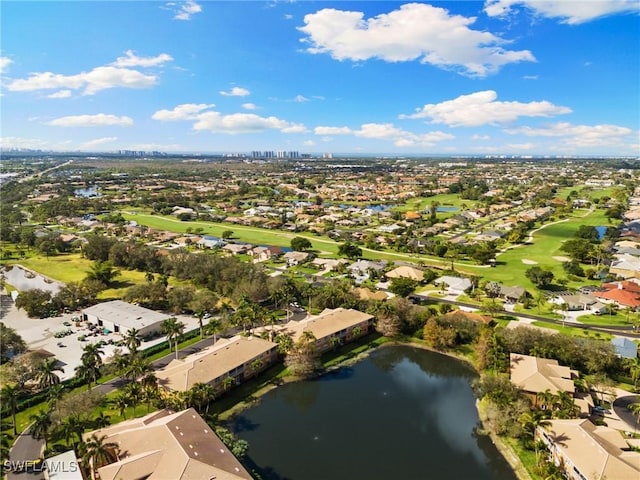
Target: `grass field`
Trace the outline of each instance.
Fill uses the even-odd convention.
[[[610,340],[614,337],[611,335],[606,333],[596,332],[575,327],[571,327],[559,325],[542,321],[535,321],[531,323],[536,326],[556,330],[564,334],[577,337],[584,337],[595,338],[605,340]]]
[[[84,279],[91,268],[92,261],[82,257],[80,254],[62,254],[54,256],[47,257],[40,255],[25,259],[14,262],[63,283],[78,282]],[[121,298],[127,288],[145,281],[145,273],[131,270],[120,269],[120,275],[116,278],[112,287],[99,293],[98,299],[112,299]]]
[[[552,257],[557,256],[567,257],[565,253],[560,250],[564,240],[571,238],[581,225],[601,226],[609,225],[602,209],[590,211],[580,210],[575,212],[574,216],[560,223],[549,224],[533,234],[533,243],[519,246],[508,250],[497,257],[497,264],[495,268],[484,269],[479,273],[487,280],[500,282],[509,285],[520,285],[531,291],[535,288],[532,282],[525,276],[525,272],[531,265],[525,264],[522,260],[536,262],[539,266],[549,268],[554,274],[556,278],[567,278],[560,262]],[[598,283],[585,280],[580,282],[569,282],[568,287],[577,287],[587,284],[594,284]]]

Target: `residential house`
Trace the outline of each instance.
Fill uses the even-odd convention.
[[[523,390],[536,406],[539,400],[538,395],[547,391],[556,395],[560,392],[567,392],[574,398],[574,402],[580,410],[581,415],[588,415],[593,406],[593,402],[589,394],[576,394],[575,386],[573,380],[579,376],[578,372],[567,367],[559,365],[557,360],[542,358],[519,354],[510,353],[510,378],[512,383]]]
[[[353,289],[354,293],[362,300],[366,300],[383,301],[387,299],[387,295],[385,292],[378,290],[374,292],[368,288],[364,287],[365,288],[359,287]]]
[[[482,315],[474,312],[470,312],[460,309],[456,309],[445,314],[441,316],[441,318],[449,321],[468,320],[476,322],[483,324],[491,324],[493,321],[492,317],[486,315]]]
[[[640,285],[627,280],[617,282],[602,284],[602,290],[594,292],[593,295],[609,303],[614,303],[621,307],[626,307],[636,309],[640,306]]]
[[[551,300],[551,302],[560,305],[566,305],[567,311],[588,311],[596,314],[600,314],[606,312],[606,305],[602,303],[593,295],[581,293],[575,294],[561,294]]]
[[[256,337],[247,337],[238,335],[228,339],[221,339],[213,345],[193,354],[181,359],[174,359],[169,364],[155,372],[160,385],[167,390],[174,391],[188,391],[197,383],[211,384],[218,393],[225,388],[224,382],[227,377],[233,378],[234,384],[238,384],[268,367],[276,360],[277,355],[275,343]]]
[[[309,257],[309,253],[296,251],[292,251],[284,254],[284,258],[289,266],[298,265],[305,262]]]
[[[625,279],[636,277],[640,277],[640,258],[637,256],[620,252],[614,256],[609,269],[609,273]],[[628,247],[619,247],[622,248],[630,248]]]
[[[526,292],[525,288],[518,286],[507,286],[500,284],[500,290],[499,294],[500,298],[504,299],[508,303],[516,303]]]
[[[268,246],[264,247],[260,246],[252,249],[247,252],[247,254],[253,257],[254,261],[261,262],[268,261],[278,257],[282,256],[284,252],[280,247],[274,246]]]
[[[446,287],[447,293],[455,295],[459,295],[470,289],[472,285],[470,280],[466,278],[461,277],[447,276],[442,276],[437,279],[433,281],[434,285],[438,285]]]
[[[399,278],[408,278],[420,282],[424,281],[424,272],[421,270],[413,267],[407,266],[400,266],[386,273],[385,276],[390,279]]]
[[[92,431],[84,434],[85,441],[93,435],[103,439],[103,445],[114,445],[114,449],[109,447],[117,460],[97,468],[100,480],[135,479],[158,480],[168,479],[181,480],[222,479],[227,480],[249,480],[253,478],[210,427],[193,408],[174,413],[166,408],[139,418],[124,421],[102,429]]]
[[[212,236],[202,236],[196,243],[197,247],[203,249],[207,248],[210,249],[221,248],[226,245],[226,241],[221,238]]]
[[[640,478],[640,452],[632,451],[620,432],[606,426],[597,426],[587,419],[571,419],[569,420],[552,420],[545,426],[538,426],[536,430],[536,438],[543,441],[547,445],[554,463],[562,468],[567,479],[572,480],[627,480]]]
[[[251,245],[247,244],[242,244],[230,243],[223,246],[222,249],[233,255],[244,254],[251,248]]]

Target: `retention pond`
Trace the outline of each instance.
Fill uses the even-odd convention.
[[[238,437],[249,441],[249,461],[264,480],[351,480],[356,479],[379,480],[465,479],[509,480],[517,478],[488,437],[477,434],[478,416],[470,384],[477,374],[466,364],[456,359],[433,352],[406,346],[381,347],[355,365],[342,368],[315,380],[286,384],[266,394],[257,405],[234,418],[232,428]]]

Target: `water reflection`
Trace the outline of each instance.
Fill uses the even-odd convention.
[[[480,480],[515,479],[514,475],[489,440],[476,434],[477,416],[469,382],[474,376],[474,371],[461,361],[408,347],[386,347],[378,350],[369,358],[349,368],[318,380],[284,385],[266,395],[258,405],[243,413],[232,426],[240,438],[249,441],[249,457],[264,480],[387,479],[452,479],[471,478]]]

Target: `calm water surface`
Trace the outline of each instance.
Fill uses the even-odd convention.
[[[237,417],[231,426],[238,436],[250,443],[249,459],[264,480],[343,480],[502,479],[512,480],[516,478],[488,438],[475,434],[478,419],[470,383],[475,376],[473,370],[462,362],[439,354],[410,347],[381,347],[365,360],[351,367],[347,367],[316,380],[290,384],[277,388],[262,398],[260,404]]]

